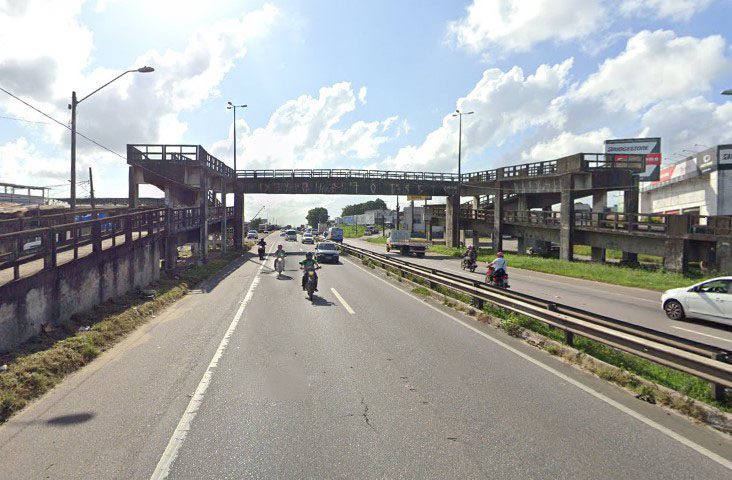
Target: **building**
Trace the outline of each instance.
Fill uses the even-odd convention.
[[[649,213],[712,215],[732,215],[732,144],[716,146],[687,157],[680,161],[661,168],[659,182],[652,182],[641,187],[640,200],[640,213]]]

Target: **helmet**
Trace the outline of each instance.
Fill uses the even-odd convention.
[[[312,259],[313,255],[313,253],[311,252],[307,252],[306,254],[306,258],[308,259]]]
[[[501,258],[503,257],[503,253],[504,252],[500,251],[498,252],[497,253],[497,257]]]
[[[279,250],[283,248],[282,244],[278,244],[278,245],[277,249]]]
[[[471,245],[467,247],[469,249],[467,250],[472,250],[474,248],[473,245]]]

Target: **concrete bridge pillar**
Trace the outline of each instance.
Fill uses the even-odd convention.
[[[639,209],[639,181],[638,176],[633,176],[632,186],[624,191],[624,213],[629,214],[627,221],[632,222],[636,221],[636,215]],[[622,264],[637,265],[638,263],[638,254],[630,252],[622,252]]]
[[[244,195],[242,189],[237,186],[235,187],[234,204],[234,248],[242,248],[243,244],[243,237],[244,233],[243,231],[244,209]]]
[[[561,188],[560,219],[560,260],[573,261],[574,225],[575,218],[574,211],[574,193],[573,188],[572,175],[570,174],[562,177],[560,182]]]
[[[685,273],[688,269],[688,262],[689,254],[688,241],[684,239],[688,232],[690,224],[690,217],[686,215],[680,215],[678,216],[671,216],[667,217],[667,234],[669,238],[666,241],[665,252],[663,256],[663,261],[664,269],[671,271]]]
[[[503,189],[500,182],[498,188],[495,189],[494,200],[494,226],[492,234],[492,238],[493,248],[495,252],[502,250],[503,246],[502,242],[503,238],[502,220],[503,214]]]
[[[445,224],[445,236],[446,246],[451,247],[459,247],[460,235],[458,229],[458,223],[460,211],[460,197],[456,195],[451,195],[446,197]]]
[[[199,200],[200,212],[200,219],[201,223],[200,230],[200,257],[203,262],[207,262],[208,250],[208,180],[208,176],[204,173],[202,173],[200,180]]]
[[[128,185],[129,197],[128,204],[130,209],[138,208],[139,204],[139,183],[138,183],[136,167],[130,166],[128,170]]]
[[[472,244],[476,249],[480,247],[480,233],[476,228],[472,229]]]
[[[227,222],[226,208],[227,206],[227,188],[226,181],[222,181],[222,191],[221,196],[222,198],[221,203],[223,210],[223,216],[221,222],[221,251],[226,253],[227,249],[227,227],[228,229]]]
[[[605,210],[607,203],[607,194],[606,190],[601,192],[597,192],[593,194],[592,216],[593,220],[599,220],[602,216]],[[605,263],[606,259],[606,248],[591,247],[591,260],[594,262]]]
[[[476,195],[477,196],[473,196],[472,205],[473,210],[477,210],[480,209],[480,196]]]

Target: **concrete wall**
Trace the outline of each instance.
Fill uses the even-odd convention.
[[[0,352],[4,352],[39,334],[43,324],[59,325],[68,321],[73,314],[87,310],[109,299],[123,294],[132,289],[142,287],[159,278],[160,270],[161,240],[154,235],[139,240],[67,263],[51,270],[43,270],[34,275],[0,286]]]
[[[678,210],[680,214],[684,209],[699,208],[700,215],[725,215],[732,214],[732,201],[728,201],[725,206],[729,206],[729,210],[718,210],[718,198],[723,198],[725,193],[732,190],[724,190],[725,185],[732,189],[732,179],[728,179],[730,171],[713,171],[706,174],[650,190],[641,193],[641,201],[640,212],[645,213],[659,213]],[[721,173],[728,185],[718,182]]]

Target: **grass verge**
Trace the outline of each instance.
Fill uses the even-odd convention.
[[[660,270],[648,270],[640,268],[624,267],[618,265],[583,262],[568,262],[557,259],[505,253],[505,257],[510,267],[570,277],[596,281],[610,284],[662,291],[673,288],[684,287],[714,276],[704,276],[697,272],[688,275]],[[429,252],[447,256],[459,257],[465,252],[464,248],[447,247],[442,245],[433,245],[428,248]],[[496,256],[491,248],[479,248],[478,262],[491,262]]]
[[[160,280],[145,289],[155,289],[157,293],[153,299],[145,298],[135,291],[99,305],[91,310],[74,316],[68,324],[31,340],[12,352],[0,356],[0,364],[8,364],[8,369],[0,374],[0,423],[4,422],[14,413],[20,410],[30,401],[42,395],[56,385],[67,375],[79,369],[110,348],[128,334],[150,319],[153,315],[184,296],[190,288],[220,271],[236,258],[241,256],[241,252],[232,252],[217,257],[213,253],[208,263],[200,266],[191,266],[172,275],[162,275]],[[86,331],[78,331],[80,327],[91,327]]]
[[[366,239],[366,241],[370,243],[381,244],[386,244],[386,242],[387,238],[382,236],[374,236],[376,237],[371,237]]]

